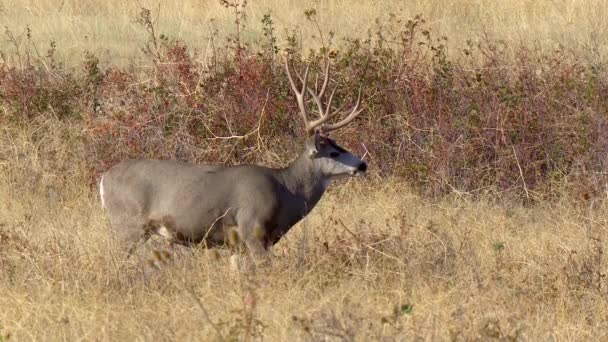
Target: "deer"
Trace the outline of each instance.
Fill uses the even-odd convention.
[[[272,247],[297,223],[310,213],[326,191],[332,180],[365,175],[368,167],[364,161],[337,144],[328,134],[349,124],[362,112],[360,87],[354,107],[339,121],[333,123],[329,122],[343,111],[344,104],[335,110],[331,109],[337,85],[333,89],[324,104],[325,95],[330,81],[330,62],[326,59],[320,91],[318,74],[314,89],[308,85],[310,64],[306,67],[303,75],[296,70],[297,81],[293,78],[287,57],[284,62],[287,78],[294,93],[307,137],[301,154],[285,168],[275,168],[246,164],[233,166],[211,165],[200,165],[171,160],[147,159],[131,159],[120,162],[101,175],[99,186],[101,203],[107,214],[114,234],[127,250],[128,255],[155,233],[166,239],[172,244],[190,246],[202,244],[206,247],[219,247],[237,244],[246,247],[252,256],[266,256]],[[316,118],[311,119],[306,107],[309,101],[317,106]]]

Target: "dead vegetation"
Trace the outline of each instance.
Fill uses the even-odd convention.
[[[23,191],[10,198],[4,184],[1,197],[11,199],[2,205],[0,298],[2,330],[18,340],[100,339],[107,340],[158,339],[169,340],[222,338],[284,340],[296,337],[301,340],[376,340],[385,338],[539,340],[601,339],[606,332],[606,270],[605,244],[606,209],[603,203],[584,209],[567,202],[530,207],[497,205],[481,201],[450,199],[431,202],[411,193],[400,183],[354,184],[332,190],[311,218],[299,226],[272,250],[276,256],[270,268],[234,273],[227,256],[196,249],[172,251],[160,242],[152,242],[132,262],[122,263],[108,236],[107,223],[94,194],[83,195],[72,208]]]
[[[110,236],[107,221],[94,191],[82,190],[81,182],[62,183],[61,196],[48,197],[44,186],[26,187],[32,176],[20,170],[37,171],[32,153],[21,149],[21,164],[2,169],[0,210],[1,324],[2,334],[16,340],[131,340],[135,339],[188,340],[200,339],[279,340],[373,340],[432,339],[563,340],[600,339],[606,334],[607,280],[605,228],[608,209],[600,199],[584,204],[564,199],[535,205],[452,196],[439,200],[424,199],[398,180],[382,181],[373,177],[333,187],[308,219],[296,227],[272,250],[275,257],[270,268],[234,270],[225,251],[169,247],[161,240],[153,240],[130,261],[122,260]]]
[[[262,26],[260,48],[238,49],[233,36],[206,64],[183,40],[162,38],[155,47],[141,8],[146,65],[140,69],[102,64],[96,54],[87,54],[78,70],[59,64],[53,47],[45,56],[24,33],[0,65],[0,310],[0,341],[15,340],[358,340],[603,340],[608,332],[606,233],[608,214],[605,184],[607,73],[604,59],[570,46],[553,50],[485,37],[471,45],[436,35],[421,16],[402,20],[393,35],[405,39],[395,46],[373,29],[369,39],[344,40],[330,49],[337,66],[336,79],[344,85],[361,84],[367,104],[361,124],[338,138],[347,145],[366,140],[360,151],[370,163],[370,177],[334,186],[307,219],[295,228],[272,250],[276,257],[269,268],[243,268],[236,273],[227,252],[215,250],[172,248],[160,241],[152,241],[131,261],[120,260],[94,187],[97,174],[119,159],[135,156],[155,156],[224,163],[253,162],[276,166],[296,155],[291,113],[295,112],[284,75],[277,73],[271,16]],[[287,39],[276,47],[313,64],[327,49],[307,50]],[[307,12],[303,21],[315,27],[314,19],[318,12]],[[563,17],[579,18],[576,4]]]

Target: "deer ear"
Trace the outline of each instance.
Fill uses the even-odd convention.
[[[323,132],[317,131],[315,133],[314,139],[316,150],[319,151],[324,148],[327,143],[326,137],[324,137],[322,133]]]
[[[316,158],[314,157],[318,154],[318,150],[316,144],[316,132],[314,132],[307,140],[305,145],[306,149],[306,152],[311,159]]]
[[[320,131],[315,131],[314,135],[311,140],[312,140],[308,148],[310,157],[313,158],[319,153],[319,151],[325,143],[324,139],[320,133],[318,132]]]

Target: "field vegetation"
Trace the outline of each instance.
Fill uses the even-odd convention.
[[[384,21],[392,14],[409,19],[419,14],[426,18],[429,29],[437,35],[448,35],[454,48],[463,47],[468,40],[476,42],[487,36],[494,40],[504,42],[505,52],[514,57],[522,41],[549,50],[564,46],[599,57],[605,56],[608,48],[608,24],[603,16],[608,10],[608,3],[604,0],[554,0],[548,1],[518,0],[489,1],[479,0],[410,0],[405,4],[400,0],[371,1],[367,0],[303,0],[255,0],[250,2],[244,9],[248,24],[242,29],[242,39],[254,47],[264,41],[259,24],[266,14],[272,14],[279,46],[285,46],[286,33],[296,28],[304,46],[317,48],[321,45],[316,27],[309,24],[302,12],[314,8],[318,11],[317,19],[325,32],[334,31],[337,41],[346,38],[365,38],[377,19]],[[130,1],[110,0],[101,2],[93,0],[1,0],[0,5],[0,22],[15,32],[23,32],[29,25],[35,32],[34,41],[41,49],[53,41],[58,45],[62,63],[73,66],[79,64],[85,50],[94,53],[104,63],[126,65],[141,57],[140,48],[147,35],[133,22],[141,7],[150,9],[156,19],[159,32],[181,40],[188,46],[206,55],[211,53],[211,43],[216,31],[221,38],[234,32],[234,13],[226,10],[220,1],[206,0],[148,0]],[[0,40],[3,51],[12,45],[5,40]]]
[[[0,45],[0,293],[0,340],[411,340],[602,340],[608,333],[607,223],[608,90],[606,1],[472,1],[355,1],[141,1],[26,1],[0,0],[0,20],[6,25]],[[121,159],[136,157],[170,158],[202,163],[284,165],[296,156],[304,138],[296,104],[282,67],[286,58],[298,69],[309,63],[316,74],[329,56],[339,104],[353,104],[352,95],[361,87],[365,111],[353,124],[334,135],[338,143],[363,156],[370,166],[369,177],[335,183],[315,210],[274,247],[271,267],[234,271],[224,251],[173,248],[156,239],[127,261],[121,258],[98,199],[96,185],[100,174]]]

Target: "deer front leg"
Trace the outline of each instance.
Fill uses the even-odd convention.
[[[245,228],[240,226],[237,232],[243,232],[238,234],[239,240],[236,247],[245,245],[248,250],[249,256],[249,261],[247,256],[242,255],[237,252],[230,257],[230,269],[233,271],[250,271],[258,266],[263,266],[268,264],[270,260],[269,252],[265,249],[263,240],[256,237],[255,228]],[[230,245],[235,246],[234,242]]]
[[[250,256],[255,262],[257,264],[267,263],[269,260],[269,254],[265,244],[265,230],[261,224],[248,222],[244,224],[239,224],[238,230],[240,238],[247,248]]]

